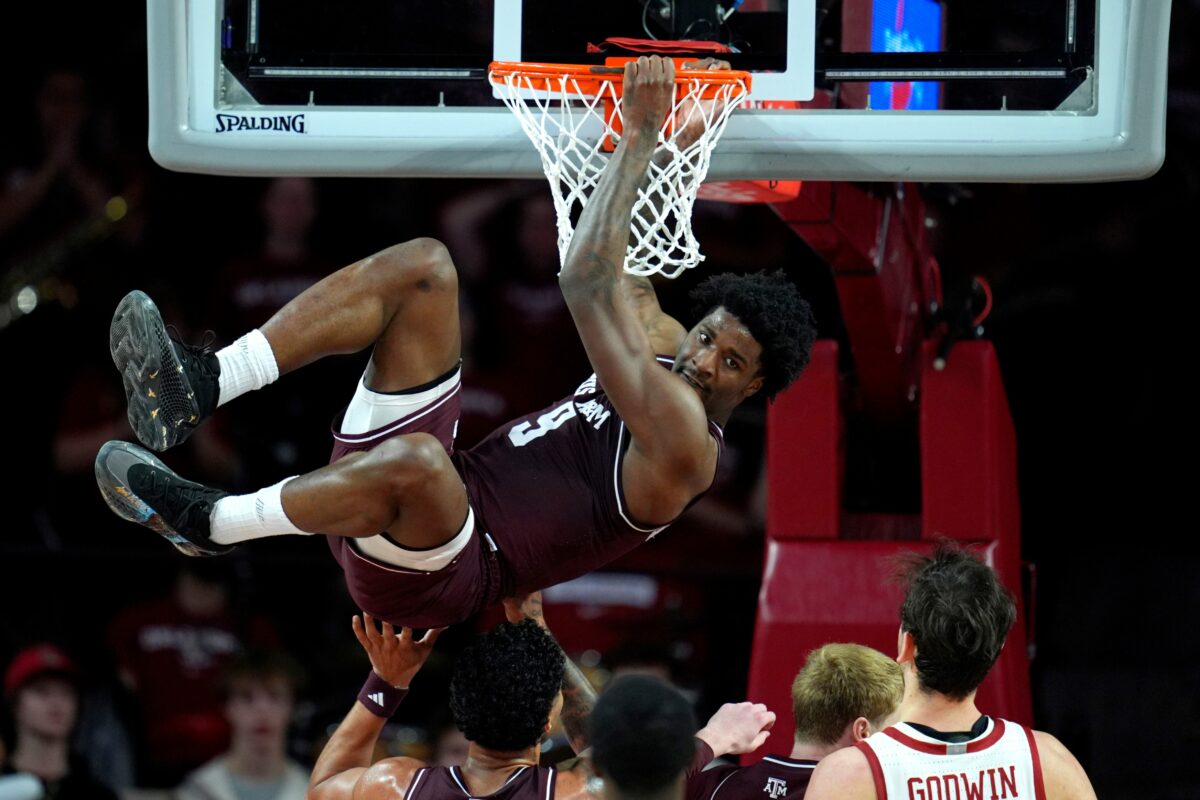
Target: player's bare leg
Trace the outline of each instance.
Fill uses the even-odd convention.
[[[244,337],[219,356],[171,341],[153,304],[140,292],[124,299],[113,321],[112,351],[130,394],[130,419],[142,440],[162,450],[181,440],[212,410],[248,389],[223,379],[241,367],[237,359],[263,357],[262,347],[277,377],[328,355],[354,352],[375,345],[364,379],[368,388],[380,392],[398,392],[430,382],[454,369],[460,358],[456,271],[444,247],[432,239],[419,239],[392,247],[330,275],[281,309],[248,344]],[[282,534],[318,533],[354,537],[374,536],[385,530],[406,548],[428,548],[446,541],[459,532],[467,513],[466,493],[442,446],[431,435],[415,434],[385,442],[371,452],[350,455],[334,464],[240,498],[184,480],[146,450],[124,442],[108,442],[97,457],[96,476],[105,499],[118,515],[155,529],[188,555],[215,555],[246,539]],[[242,520],[227,524],[234,505],[247,507]]]
[[[110,329],[110,352],[126,386],[130,423],[141,442],[154,450],[164,450],[186,439],[192,430],[220,405],[324,356],[357,352],[374,344],[374,354],[367,371],[367,387],[382,392],[398,391],[430,381],[454,367],[460,358],[461,342],[458,319],[456,270],[445,248],[434,239],[416,239],[385,250],[333,273],[288,303],[260,330],[252,331],[218,353],[173,341],[151,299],[142,292],[132,292],[119,304]]]

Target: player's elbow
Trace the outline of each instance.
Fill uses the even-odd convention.
[[[595,255],[579,254],[572,252],[568,256],[563,268],[559,275],[559,286],[568,305],[577,304],[589,304],[601,301],[611,304],[613,297],[618,285],[618,272],[607,262]]]

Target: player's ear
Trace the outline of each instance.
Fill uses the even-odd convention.
[[[898,642],[898,655],[896,659],[899,664],[910,663],[915,662],[916,652],[916,647],[915,640],[910,632],[901,629]]]
[[[873,732],[870,722],[864,717],[859,716],[851,724],[852,741],[856,742],[861,741],[869,737]]]
[[[754,378],[742,391],[742,399],[745,399],[755,394],[760,391],[764,383],[764,378],[760,375]]]

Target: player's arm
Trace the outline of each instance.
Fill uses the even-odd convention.
[[[1041,731],[1034,731],[1033,734],[1038,750],[1047,800],[1096,800],[1096,794],[1085,771],[1073,754],[1052,735]]]
[[[578,754],[588,750],[587,723],[597,698],[596,691],[582,671],[564,652],[565,671],[562,688],[563,696],[563,706],[560,718],[573,751]],[[529,618],[550,633],[544,617],[542,594],[539,590],[526,595],[507,599],[503,603],[508,621],[515,623]]]
[[[713,757],[753,752],[765,743],[777,717],[761,703],[741,702],[723,704],[701,730],[696,733],[696,738],[706,743],[713,750]]]
[[[805,800],[878,800],[871,769],[866,756],[855,747],[848,747],[837,751],[822,759],[812,774],[805,796]]]
[[[653,282],[648,277],[633,275],[623,271],[623,287],[627,298],[637,313],[651,341],[655,354],[675,354],[687,331],[683,325],[663,311],[658,301]],[[676,147],[681,151],[685,150],[704,134],[707,128],[706,120],[719,116],[723,102],[718,100],[705,100],[694,103],[684,103],[677,109],[673,123]],[[713,58],[705,58],[682,65],[687,70],[728,70],[730,66],[728,62]],[[649,202],[642,206],[640,211],[649,226],[661,210],[661,198],[658,193],[648,193]],[[670,150],[664,148],[655,152],[651,162],[664,169],[674,156]],[[631,232],[629,246],[637,247],[636,236]],[[645,178],[640,186],[644,190],[648,188],[649,178]]]
[[[626,299],[633,308],[650,342],[652,351],[656,354],[674,355],[686,334],[685,328],[675,319],[664,312],[660,306],[654,286],[649,278],[622,272],[622,290]]]
[[[384,622],[382,631],[377,630],[373,619],[364,613],[361,620],[356,616],[353,621],[354,634],[370,658],[373,674],[363,692],[321,753],[312,771],[307,795],[310,800],[368,800],[372,798],[401,797],[422,762],[406,758],[387,759],[372,766],[371,761],[379,735],[415,675],[429,656],[440,630],[429,630],[421,640],[414,640],[411,629],[403,629],[396,635],[391,625]]]
[[[577,756],[555,765],[556,772],[555,797],[559,800],[599,800],[604,797],[602,780],[595,775],[589,756]]]
[[[681,474],[693,474],[704,459],[715,461],[715,446],[707,435],[703,406],[697,396],[686,384],[654,363],[651,342],[638,313],[621,287],[633,204],[653,154],[659,126],[672,104],[675,70],[669,59],[643,58],[625,65],[625,128],[620,143],[582,213],[560,276],[560,285],[594,371],[643,454],[660,467]],[[686,487],[694,494],[704,486]]]

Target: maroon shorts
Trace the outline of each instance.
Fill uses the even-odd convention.
[[[327,536],[330,548],[343,570],[350,596],[361,609],[394,625],[420,628],[441,627],[462,621],[500,599],[500,575],[495,551],[476,524],[470,532],[462,532],[470,538],[450,562],[435,570],[427,571],[389,563],[364,551],[366,545],[353,538]],[[433,434],[451,454],[460,412],[460,367],[425,386],[408,391],[405,395],[428,394],[427,402],[408,408],[394,420],[361,434],[341,433],[346,411],[338,415],[332,427],[334,443],[330,464],[350,453],[368,451],[392,437],[415,433]],[[376,550],[393,548],[419,558],[422,552],[405,548],[381,533],[387,543],[374,542],[370,548]]]

